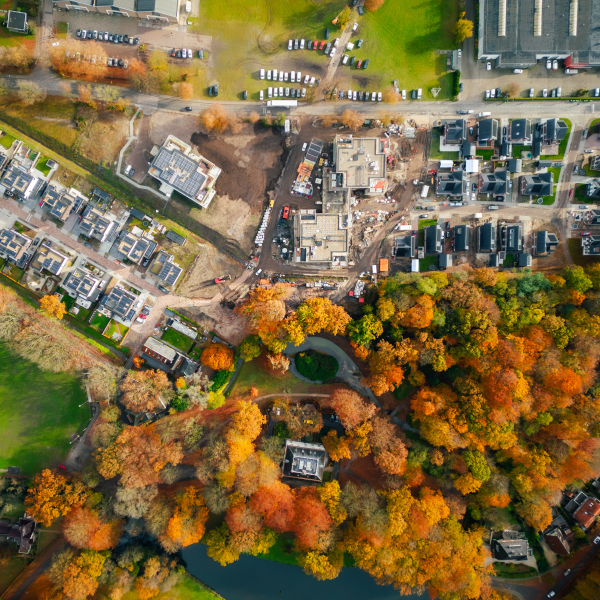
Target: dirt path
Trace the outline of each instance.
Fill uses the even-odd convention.
[[[321,84],[321,89],[327,89],[328,84],[332,82],[335,76],[337,69],[341,62],[344,51],[352,33],[352,28],[349,22],[344,31],[341,33],[340,38],[334,57],[330,61],[325,75]]]

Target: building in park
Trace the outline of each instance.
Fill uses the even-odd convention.
[[[126,288],[124,284],[118,283],[106,294],[102,298],[98,306],[98,310],[103,314],[129,327],[133,321],[138,310],[141,306],[140,296],[128,283]]]
[[[29,554],[36,537],[36,521],[26,513],[17,522],[13,524],[7,521],[0,520],[0,541],[12,542],[16,544],[19,554]]]
[[[85,301],[95,301],[99,296],[103,287],[103,280],[97,277],[84,268],[78,267],[71,271],[62,284],[62,286],[72,298],[79,298]]]
[[[154,158],[149,170],[149,174],[161,183],[160,191],[168,197],[175,191],[203,208],[207,208],[216,193],[215,186],[216,181],[221,173],[221,169],[203,156],[193,153],[191,146],[169,134],[162,147],[153,149]]]
[[[284,450],[284,458],[282,464],[282,475],[289,478],[319,482],[323,482],[323,474],[328,462],[328,455],[326,449],[322,444],[308,443],[287,439]]]
[[[70,257],[66,254],[57,248],[55,244],[46,239],[40,246],[30,266],[39,272],[45,271],[51,273],[52,275],[59,276],[70,261]]]
[[[54,7],[69,11],[76,11],[90,13],[98,13],[110,16],[117,16],[156,22],[164,24],[177,24],[179,15],[179,0],[72,0],[53,0]]]
[[[88,202],[88,198],[74,188],[68,189],[56,181],[51,181],[48,185],[39,205],[49,214],[60,221],[65,222],[71,214],[79,212]]]
[[[199,364],[193,361],[182,352],[154,337],[149,337],[144,343],[142,349],[142,354],[145,361],[150,367],[162,370],[168,373],[177,373],[183,376],[190,376],[197,371]]]
[[[369,195],[379,195],[384,193],[386,188],[386,171],[387,157],[389,153],[389,141],[386,137],[382,139],[375,137],[357,138],[349,134],[336,135],[333,145],[333,162],[334,168],[329,176],[329,187],[331,191],[342,190],[360,190]]]
[[[171,286],[175,285],[175,284],[183,272],[183,270],[174,260],[174,256],[164,250],[160,250],[150,267],[150,272],[154,274],[160,281],[166,285]]]
[[[80,228],[81,234],[89,238],[93,238],[103,242],[107,241],[117,230],[118,223],[107,217],[101,211],[89,204],[84,210],[80,224]]]
[[[318,263],[332,267],[347,267],[351,223],[347,213],[336,214],[317,213],[315,209],[301,209],[295,213],[293,224],[294,228],[295,246],[294,262],[307,263]]]
[[[600,54],[597,43],[596,34],[600,19],[594,2],[583,0],[551,0],[548,4],[537,0],[482,0],[479,9],[479,33],[478,60],[493,61],[496,68],[526,68],[548,59],[564,60],[565,67],[578,68],[600,66]]]
[[[8,261],[17,265],[21,264],[25,259],[27,249],[31,246],[32,240],[29,236],[24,235],[12,229],[4,229],[0,231],[0,257],[8,259]]]
[[[28,33],[29,29],[28,24],[28,16],[26,12],[17,11],[13,10],[9,10],[6,20],[6,26],[9,31],[13,33]]]
[[[502,539],[493,539],[492,545],[493,555],[494,558],[501,561],[524,561],[533,555],[533,551],[529,546],[525,533],[511,530],[506,530],[502,532]]]
[[[142,260],[149,259],[158,245],[155,241],[142,237],[138,237],[134,231],[128,231],[122,233],[117,243],[117,250],[135,264],[140,264]],[[133,228],[140,231],[139,228]]]

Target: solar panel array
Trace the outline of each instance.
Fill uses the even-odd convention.
[[[165,263],[158,274],[158,278],[165,282],[166,284],[171,286],[175,284],[181,273],[182,269],[172,263]]]
[[[323,149],[324,143],[320,140],[313,138],[310,143],[309,147],[306,153],[305,160],[314,164],[315,164],[320,156]]]
[[[161,148],[152,165],[155,168],[161,170],[160,179],[164,181],[185,195],[189,197],[195,198],[207,179],[205,175],[198,171],[198,164],[187,156],[178,151],[171,151]]]

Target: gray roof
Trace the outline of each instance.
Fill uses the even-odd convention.
[[[510,125],[510,130],[508,140],[512,142],[531,138],[531,123],[530,119],[514,119]]]
[[[8,15],[7,23],[7,27],[9,30],[13,30],[21,32],[26,32],[28,28],[27,25],[27,14],[24,12],[9,10]]]
[[[394,241],[395,251],[395,257],[414,257],[416,254],[416,237],[411,234],[404,236],[396,237]]]
[[[135,315],[135,311],[133,308],[138,299],[138,296],[132,292],[124,289],[119,286],[114,286],[107,296],[106,294],[101,301],[100,305],[121,318],[128,321],[132,320]]]
[[[318,481],[323,481],[323,470],[326,466],[328,462],[328,456],[324,446],[321,444],[316,444],[294,441],[287,438],[284,453],[284,459],[282,463],[282,475],[288,477]]]
[[[527,539],[508,539],[506,540],[494,540],[494,558],[501,560],[527,560],[529,548]]]
[[[452,144],[461,143],[467,136],[467,122],[463,119],[459,119],[455,120],[450,120],[445,122],[445,128],[446,144]]]
[[[441,228],[437,225],[431,225],[425,229],[425,249],[427,253],[439,253],[442,251],[441,232]]]
[[[464,189],[463,184],[463,170],[458,170],[447,173],[438,173],[438,185],[437,194],[452,195],[462,195]]]
[[[498,120],[489,118],[488,119],[484,119],[478,122],[478,141],[484,141],[493,140],[497,139],[498,133]]]
[[[174,17],[177,17],[178,0],[137,0],[137,12],[152,12]]]
[[[461,147],[461,153],[463,157],[468,157],[475,156],[476,154],[476,144],[474,143],[464,141]]]
[[[532,65],[536,63],[536,56],[551,56],[572,55],[574,63],[596,63],[598,59],[598,29],[600,18],[595,0],[579,0],[576,20],[577,28],[577,35],[569,35],[569,20],[571,0],[555,0],[550,3],[544,3],[540,14],[535,11],[535,0],[508,0],[500,2],[496,0],[482,0],[480,6],[480,19],[482,26],[482,34],[479,41],[479,56],[499,56],[498,65],[506,68]],[[536,36],[536,15],[540,16],[541,31]],[[501,36],[499,26],[505,22],[505,35]],[[505,6],[505,20],[502,19],[501,6]]]
[[[600,180],[594,179],[587,184],[586,189],[586,197],[595,199],[600,197]]]
[[[495,252],[497,243],[496,236],[496,228],[494,224],[490,223],[486,223],[478,227],[478,252]]]
[[[566,123],[562,120],[554,118],[546,120],[545,135],[545,140],[551,140],[562,141],[565,137],[568,131],[568,127]]]
[[[499,265],[499,256],[495,251],[490,257],[490,266],[494,267],[498,267]]]
[[[559,243],[556,234],[548,231],[541,231],[536,233],[536,254],[542,254],[551,253],[555,250]]]
[[[479,177],[479,193],[505,194],[507,190],[507,171],[503,170],[499,170],[492,173],[482,173]]]
[[[469,225],[463,225],[454,226],[453,232],[454,250],[457,251],[465,251],[469,249],[470,241],[470,235],[471,233]]]
[[[452,254],[445,254],[443,253],[438,255],[439,262],[439,266],[443,268],[447,268],[452,266]]]
[[[186,238],[175,232],[171,230],[168,230],[166,234],[167,239],[168,239],[178,244],[178,245],[182,245],[186,242]]]
[[[511,173],[518,173],[522,171],[522,159],[510,159],[508,162],[508,171]]]
[[[95,300],[99,295],[101,290],[99,288],[101,280],[85,270],[76,267],[68,276],[62,285],[65,289],[71,291],[87,300]]]
[[[523,229],[522,224],[507,225],[502,228],[501,241],[502,250],[510,253],[515,252],[520,252],[522,248]]]
[[[530,175],[524,175],[522,178],[523,180],[521,184],[521,194],[529,196],[550,196],[553,192],[553,173],[549,171],[550,172]]]
[[[521,267],[528,267],[532,266],[532,255],[529,253],[523,253],[519,255],[518,266]]]

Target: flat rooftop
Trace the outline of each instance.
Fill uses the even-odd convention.
[[[303,210],[296,213],[295,220],[296,237],[300,239],[296,249],[296,261],[317,262],[335,262],[339,260],[346,261],[350,236],[347,228],[348,220],[347,214],[318,214],[313,210]]]
[[[350,135],[337,135],[334,144],[334,159],[336,170],[332,175],[332,187],[339,187],[357,189],[368,189],[373,193],[383,193],[385,184],[386,166],[386,158],[389,145],[387,138],[355,138]]]

